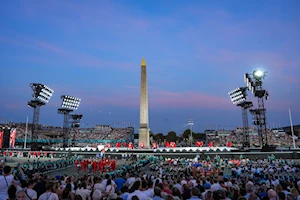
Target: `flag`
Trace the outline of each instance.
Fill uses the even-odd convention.
[[[2,148],[3,138],[3,132],[0,131],[0,148]]]
[[[15,146],[16,133],[16,129],[12,129],[10,135],[10,148],[14,148]]]
[[[121,147],[121,143],[119,142],[116,143],[116,148],[120,148]]]
[[[230,141],[227,142],[227,147],[231,147],[232,145]]]
[[[157,148],[157,144],[155,142],[152,144],[152,148],[155,149]]]

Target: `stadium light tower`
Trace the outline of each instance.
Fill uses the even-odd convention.
[[[82,119],[83,115],[79,114],[74,114],[69,116],[72,118],[71,124],[71,128],[75,129],[76,130],[80,127],[80,120]],[[76,137],[75,139],[75,133],[72,140],[72,145],[75,146],[75,141]],[[76,133],[76,131],[74,132]]]
[[[32,130],[31,137],[32,141],[31,150],[35,151],[39,149],[39,147],[37,141],[38,136],[37,133],[37,128],[39,124],[39,121],[40,107],[46,105],[49,101],[54,91],[45,85],[44,84],[36,83],[31,83],[30,86],[32,90],[32,94],[33,100],[32,100],[28,102],[28,106],[34,109],[33,115]]]
[[[192,130],[194,123],[193,118],[189,118],[188,123],[190,127],[190,144],[192,148],[193,140]]]
[[[247,110],[253,106],[253,103],[249,101],[246,101],[247,93],[246,94],[247,88],[248,87],[240,87],[228,93],[234,105],[241,107],[242,112],[243,130],[243,148],[249,148],[250,146],[249,131],[248,118],[248,114]]]
[[[259,108],[250,110],[250,111],[254,118],[254,123],[257,127],[259,137],[261,142],[262,150],[263,151],[270,151],[271,149],[268,145],[267,129],[266,116],[266,110],[264,106],[264,99],[268,100],[269,95],[268,91],[264,90],[262,86],[263,82],[263,80],[266,76],[267,72],[259,69],[258,70],[254,70],[252,74],[246,73],[244,77],[246,83],[248,88],[258,100],[258,107]]]
[[[61,97],[62,101],[62,105],[61,108],[58,109],[58,114],[62,114],[64,115],[63,128],[63,147],[67,147],[68,145],[68,139],[69,121],[70,113],[78,109],[79,105],[80,105],[81,99],[68,95],[62,95]]]

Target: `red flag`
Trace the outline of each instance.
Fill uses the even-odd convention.
[[[152,144],[152,148],[155,149],[157,148],[157,144],[155,142]]]
[[[202,140],[200,143],[199,141],[199,147],[203,147],[204,143]]]
[[[213,142],[209,142],[208,147],[212,147],[213,146]]]
[[[143,141],[140,145],[141,148],[144,148],[144,143]]]
[[[231,147],[232,145],[230,141],[227,142],[227,147]]]
[[[119,142],[116,143],[116,148],[120,148],[121,147],[121,143]]]
[[[0,148],[2,148],[3,138],[3,132],[0,132]]]
[[[133,145],[131,141],[128,145],[128,148],[132,148],[133,150]]]
[[[125,142],[123,142],[123,147],[127,147],[127,143]]]
[[[165,144],[166,147],[170,147],[170,143],[167,141]]]
[[[175,148],[176,148],[176,143],[174,142],[172,142],[172,147]]]
[[[14,148],[15,146],[16,133],[16,129],[12,129],[10,135],[10,148]]]

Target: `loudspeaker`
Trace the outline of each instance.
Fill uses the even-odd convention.
[[[3,135],[3,139],[2,148],[9,148],[10,139],[10,135],[11,129],[5,128],[4,131]]]

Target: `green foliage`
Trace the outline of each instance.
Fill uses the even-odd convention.
[[[163,133],[159,133],[155,135],[154,134],[153,139],[156,141],[163,141],[165,139],[165,135],[164,137]]]
[[[170,133],[169,131],[166,137],[166,140],[171,142],[172,141],[176,142],[177,140],[177,136],[175,132],[174,131],[170,131]]]

